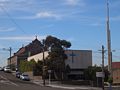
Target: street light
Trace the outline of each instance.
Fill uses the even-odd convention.
[[[10,67],[11,70],[11,54],[12,48],[10,47],[8,48],[3,48],[3,50],[11,52],[10,53],[10,59],[9,57],[10,61],[9,63]]]

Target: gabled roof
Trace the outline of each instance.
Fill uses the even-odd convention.
[[[25,46],[27,49],[27,47],[31,47],[32,45],[39,44],[41,46],[42,46],[41,42],[36,38],[36,39],[32,41],[32,42]]]
[[[25,47],[21,47],[15,54],[15,55],[19,55],[25,52]]]
[[[42,45],[40,41],[36,38],[36,39],[32,41],[32,42],[25,46],[20,48],[14,55],[15,56],[21,56],[25,54],[26,52],[30,51],[32,55],[33,54],[36,53],[34,54],[41,52],[42,48],[41,50],[42,46]]]

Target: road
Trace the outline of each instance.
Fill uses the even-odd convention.
[[[73,88],[70,89],[70,87],[71,86],[66,86],[69,87],[69,88],[58,88],[57,86],[57,89],[55,85],[55,87],[51,87],[45,86],[46,87],[39,85],[38,85],[30,81],[23,81],[17,78],[13,75],[10,73],[5,73],[1,71],[0,72],[0,90],[70,90],[72,89],[73,90],[74,87],[76,88],[74,90],[76,89],[77,90],[99,90],[97,89],[84,89],[78,88],[74,86],[73,87]],[[115,87],[111,90],[120,90],[120,87]],[[110,90],[107,88],[105,88],[105,90]],[[85,88],[84,86],[83,88]],[[102,90],[101,88],[100,90]]]
[[[0,90],[61,90],[63,89],[48,87],[44,87],[33,83],[29,81],[23,81],[18,79],[13,75],[10,73],[5,73],[0,71]]]

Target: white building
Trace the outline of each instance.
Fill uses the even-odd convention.
[[[37,62],[40,61],[44,60],[43,59],[43,53],[38,53],[38,54],[31,56],[27,58],[27,61],[29,61],[33,59]],[[48,55],[48,51],[44,52],[44,57],[45,59]]]
[[[66,50],[65,52],[68,57],[67,60],[65,60],[66,67],[68,65],[69,66],[71,71],[68,75],[68,77],[74,79],[72,78],[77,79],[83,79],[84,77],[84,71],[87,67],[88,69],[88,66],[92,66],[92,51],[90,50]],[[43,60],[43,53],[40,53],[33,56],[29,57],[28,56],[28,61],[32,60],[33,59],[37,62],[39,60]],[[44,52],[44,57],[46,58],[48,56],[48,52]]]

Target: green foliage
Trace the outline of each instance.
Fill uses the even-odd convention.
[[[84,73],[85,75],[85,79],[93,81],[96,81],[97,77],[96,79],[96,72],[101,72],[101,70],[102,72],[101,67],[99,67],[95,65],[96,66],[91,66],[86,69]],[[105,76],[104,81],[107,82],[108,80],[109,72],[108,71],[105,67],[104,69]]]
[[[35,66],[33,71],[33,75],[36,76],[42,75],[42,73],[43,69],[42,71],[43,65],[43,61],[38,61]]]
[[[52,70],[57,73],[58,71],[58,75],[65,71],[65,60],[67,59],[67,55],[66,55],[64,50],[65,48],[69,48],[71,45],[71,43],[65,40],[61,40],[57,38],[52,36],[48,36],[44,41],[44,45],[45,43],[44,48],[46,48],[48,50],[50,47],[50,51],[48,56],[46,60],[45,61],[46,63],[45,64],[47,67],[47,69]],[[20,65],[20,71],[24,72],[29,71],[33,71],[33,74],[36,75],[42,75],[43,69],[44,69],[43,67],[43,63],[42,61],[38,61],[38,63],[35,62],[35,60],[30,60],[29,62],[24,60],[21,60]]]
[[[111,77],[110,78],[109,76],[108,81],[111,85],[113,82],[113,78]]]
[[[28,62],[28,63],[31,68],[32,71],[34,67],[35,67],[36,63],[34,59],[33,59]]]
[[[49,50],[50,48],[50,51],[47,60],[46,58],[46,63],[48,67],[48,69],[50,69],[57,73],[58,71],[59,73],[58,74],[62,73],[60,72],[65,72],[65,60],[67,59],[67,55],[65,53],[64,49],[66,48],[70,48],[71,44],[71,43],[65,40],[61,40],[57,38],[52,36],[48,36],[45,41],[45,45]]]
[[[96,81],[96,72],[100,72],[101,71],[101,67],[99,67],[95,65],[96,66],[91,66],[87,68],[89,69],[86,69],[84,73],[85,73],[85,77],[87,80]]]
[[[36,63],[34,59],[33,59],[29,61],[21,60],[20,65],[20,71],[23,72],[33,71],[33,75],[37,76],[42,75],[43,61],[39,61]]]
[[[30,61],[22,60],[20,62],[20,71],[23,72],[33,71],[33,69],[35,66],[36,62],[33,60]]]
[[[67,72],[65,73],[70,73],[71,70],[69,65],[66,65],[65,71]]]
[[[108,69],[105,68],[104,70],[105,76],[104,81],[107,82],[109,77],[109,73]]]
[[[61,64],[59,63],[63,64],[65,59],[67,59],[67,56],[64,52],[64,48],[69,48],[71,45],[71,43],[65,40],[61,40],[55,37],[49,36],[48,36],[45,41],[45,46],[46,46],[51,49],[49,53],[48,60],[49,58],[48,63],[52,62],[50,63],[53,64],[54,62],[55,66],[57,64]]]
[[[62,45],[66,48],[70,48],[71,47],[71,43],[65,40],[61,40],[61,45]]]

